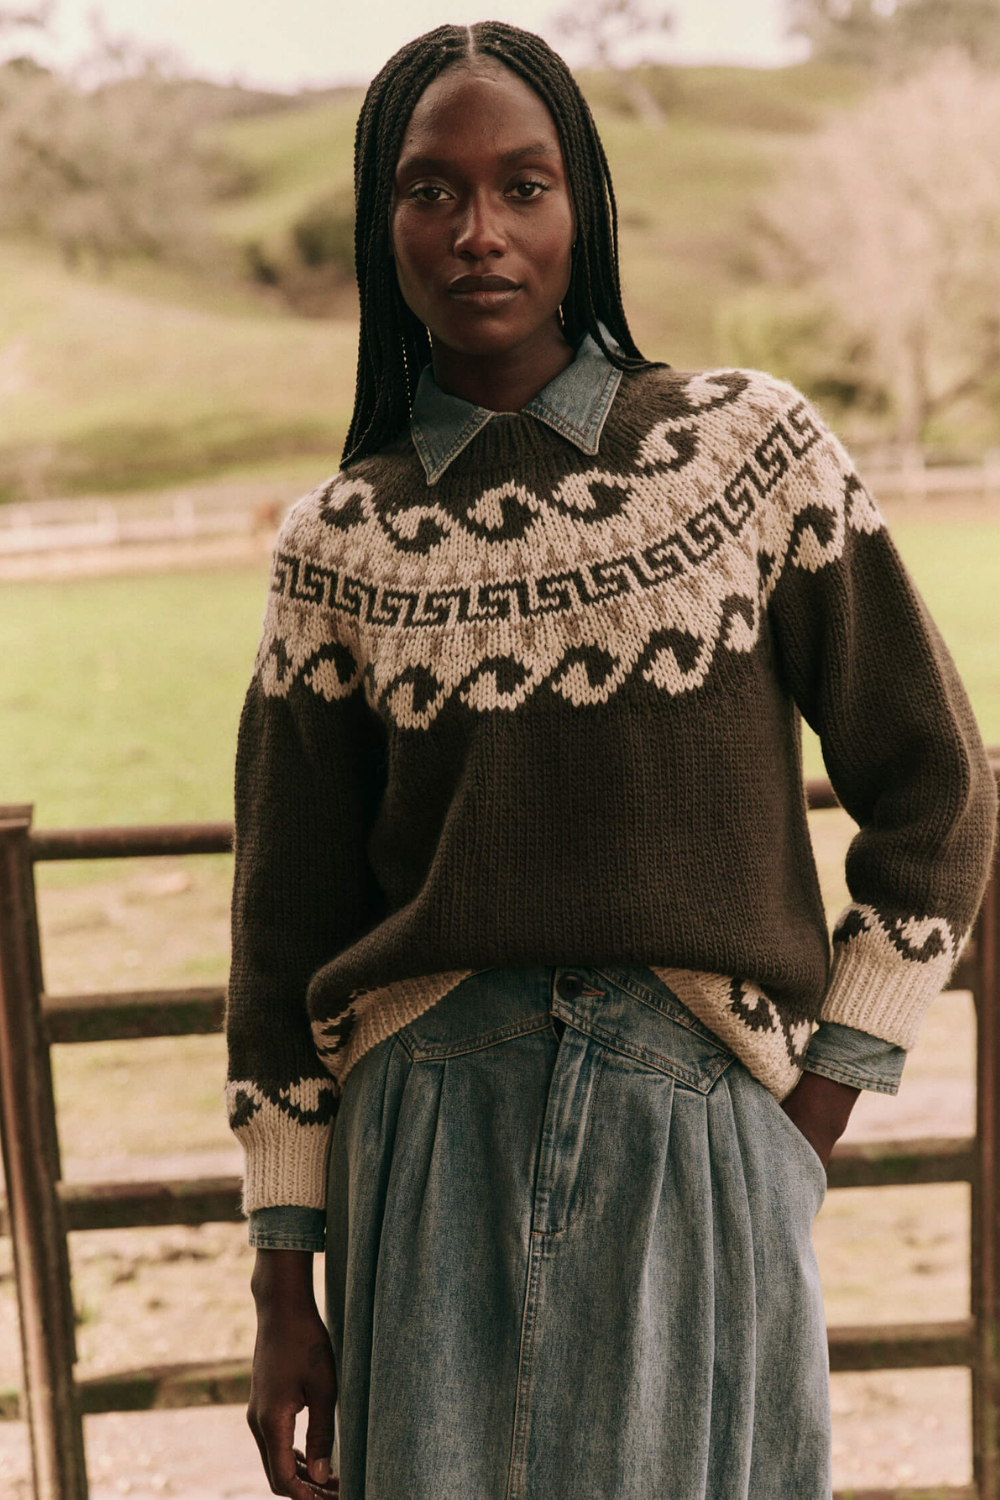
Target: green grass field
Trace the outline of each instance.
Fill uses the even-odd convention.
[[[51,583],[6,584],[0,597],[0,650],[4,663],[0,705],[4,726],[0,758],[0,785],[5,801],[35,801],[38,823],[52,825],[218,818],[228,816],[235,736],[242,695],[250,675],[265,600],[266,571],[255,569],[231,573],[216,571]]]
[[[229,815],[235,735],[242,695],[250,673],[265,600],[266,571],[256,568],[229,573],[216,571],[65,582],[6,584],[0,594],[0,717],[0,801],[34,801],[40,826],[225,818]],[[959,663],[988,742],[1000,742],[1000,522],[935,521],[905,524],[895,531],[902,551]],[[822,770],[811,746],[808,768]]]

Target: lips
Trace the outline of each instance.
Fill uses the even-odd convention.
[[[468,308],[485,312],[498,309],[510,302],[520,292],[520,285],[508,278],[494,274],[490,275],[466,275],[458,278],[448,285],[448,295],[454,301]]]
[[[448,290],[452,295],[483,292],[498,292],[513,291],[518,289],[518,284],[508,278],[498,275],[493,274],[484,276],[466,275],[458,278],[449,284]]]

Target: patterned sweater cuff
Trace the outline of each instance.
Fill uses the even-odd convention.
[[[226,1088],[231,1128],[243,1147],[245,1156],[243,1211],[248,1215],[261,1208],[292,1204],[322,1210],[326,1200],[326,1168],[331,1128],[336,1106],[332,1080],[304,1080],[275,1094],[266,1093],[247,1081],[231,1082]]]
[[[888,918],[870,906],[854,904],[842,913],[833,934],[834,960],[822,1011],[822,1020],[836,1022],[910,1050],[917,1040],[920,1024],[929,1005],[946,984],[954,966],[960,944],[947,921],[941,918]]]

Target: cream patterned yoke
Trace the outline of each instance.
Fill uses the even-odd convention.
[[[755,371],[618,373],[587,343],[560,381],[589,379],[597,392],[586,422],[567,432],[580,395],[562,400],[555,382],[520,414],[488,414],[470,406],[436,445],[419,426],[309,495],[290,514],[276,548],[270,602],[241,728],[237,773],[237,859],[229,1023],[231,1120],[247,1151],[246,1206],[322,1203],[324,1145],[341,1086],[357,1059],[477,969],[516,964],[648,964],[779,1098],[793,1087],[820,1017],[908,1048],[927,1004],[947,978],[985,882],[994,820],[994,787],[963,688],[845,451],[797,391]],[[806,825],[799,747],[799,713],[817,728],[837,794],[860,827],[847,863],[852,902],[834,929],[833,963]]]

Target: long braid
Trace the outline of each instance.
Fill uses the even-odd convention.
[[[616,367],[629,369],[647,366],[632,337],[622,305],[619,270],[617,209],[607,160],[591,112],[566,64],[538,35],[499,22],[480,22],[471,27],[441,26],[407,44],[389,60],[370,85],[359,117],[355,140],[356,227],[355,250],[361,314],[355,406],[341,465],[377,451],[407,424],[420,368],[431,359],[428,331],[407,306],[399,290],[391,254],[391,206],[396,165],[413,108],[428,85],[448,68],[478,55],[490,56],[516,74],[537,93],[550,111],[559,133],[576,216],[577,231],[569,287],[562,309],[564,327],[571,340],[588,331]],[[618,347],[608,346],[602,323]]]

